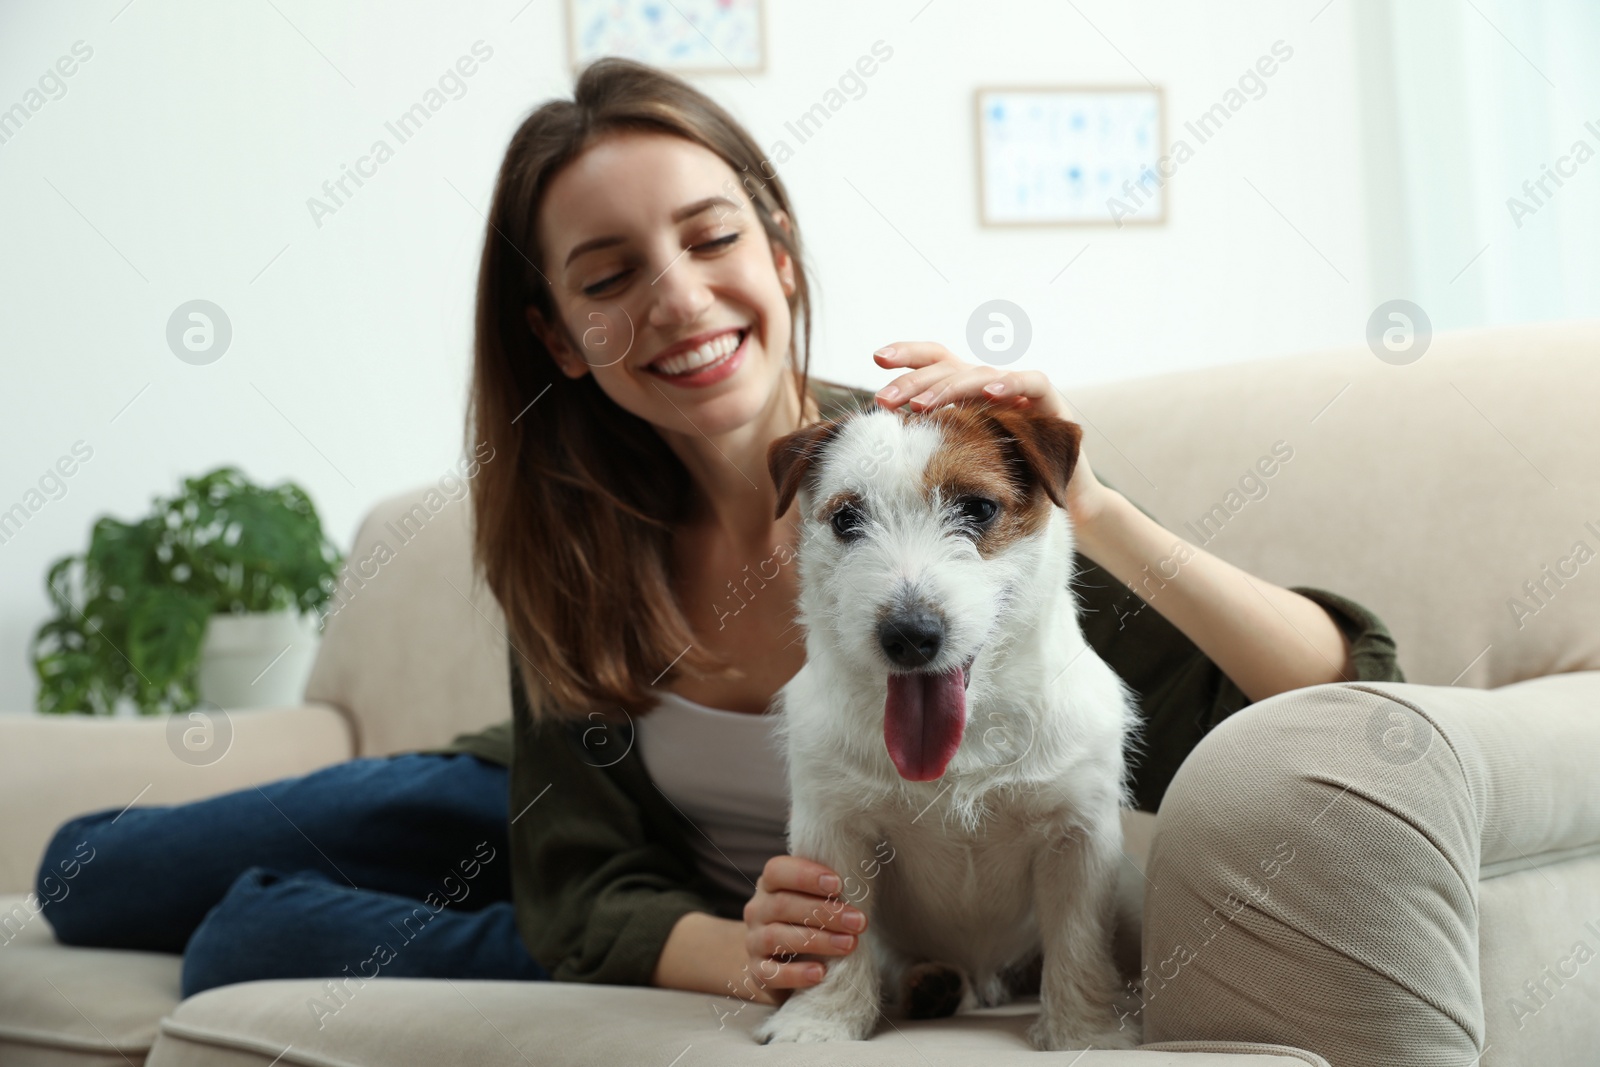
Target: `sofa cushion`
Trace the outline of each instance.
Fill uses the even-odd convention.
[[[43,911],[36,910],[38,897],[12,895],[0,897],[0,1062],[12,1067],[127,1065],[142,1063],[155,1038],[158,1020],[179,1002],[181,958],[177,955],[70,947],[58,943]]]
[[[812,1064],[821,1061],[815,1046],[757,1044],[751,1032],[771,1009],[719,996],[647,988],[566,983],[529,983],[380,979],[359,987],[353,980],[336,1001],[322,982],[270,981],[220,987],[187,999],[163,1025],[148,1067],[266,1067],[274,1063],[326,1067],[369,1064],[390,1067],[459,1063],[516,1067],[635,1063],[712,1067],[719,1064]],[[870,1041],[847,1043],[848,1062],[861,1065],[1034,1064],[1040,1062],[1024,1035],[1038,1004],[1030,1000],[949,1019],[885,1024]],[[1185,1044],[1183,1058],[1090,1050],[1072,1061],[1082,1067],[1182,1062],[1186,1067],[1326,1067],[1325,1061],[1309,1054],[1266,1046]]]

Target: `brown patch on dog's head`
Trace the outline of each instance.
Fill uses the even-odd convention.
[[[929,462],[923,482],[930,499],[936,490],[946,505],[962,496],[977,495],[997,501],[1001,511],[977,541],[980,554],[987,559],[1038,533],[1048,520],[1051,506],[1065,507],[1066,489],[1077,460],[1082,430],[1077,424],[1033,411],[997,408],[982,401],[962,403],[925,414],[941,429],[945,440]]]
[[[769,473],[778,492],[775,519],[780,519],[787,512],[800,488],[810,474],[814,464],[824,446],[838,433],[843,420],[826,420],[791,433],[772,442],[766,455]]]

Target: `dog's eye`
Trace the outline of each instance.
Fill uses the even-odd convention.
[[[992,500],[980,497],[964,497],[956,503],[961,518],[981,527],[991,521],[999,510],[998,504]]]
[[[853,539],[864,531],[864,517],[857,507],[850,504],[846,504],[835,511],[831,519],[831,526],[836,535],[842,539]]]

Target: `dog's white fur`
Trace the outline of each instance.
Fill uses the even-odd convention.
[[[1041,954],[1040,1014],[1028,1037],[1040,1049],[1135,1047],[1134,1023],[1120,1024],[1113,1002],[1119,981],[1110,950],[1122,837],[1119,807],[1129,805],[1123,751],[1137,723],[1131,692],[1082,637],[1071,587],[1074,540],[1067,512],[1053,505],[1042,531],[985,560],[924,495],[924,470],[944,438],[938,425],[885,411],[849,415],[816,454],[801,489],[800,621],[806,628],[807,663],[777,697],[791,786],[790,852],[834,868],[846,882],[843,895],[870,917],[856,950],[828,960],[822,983],[793,993],[755,1032],[762,1042],[868,1038],[883,1006],[903,1013],[907,971],[932,960],[963,973],[960,1011],[1009,1000],[1005,972]],[[879,606],[906,583],[947,618],[947,640],[932,668],[954,668],[978,651],[966,696],[968,719],[959,750],[940,779],[920,783],[900,777],[885,748],[884,725],[888,662],[872,635]],[[847,488],[861,494],[872,524],[866,537],[845,544],[813,509]]]

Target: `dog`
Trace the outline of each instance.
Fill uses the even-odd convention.
[[[1085,641],[1072,592],[1074,539],[1065,499],[1082,437],[1078,424],[1039,412],[965,401],[920,413],[875,409],[812,425],[773,442],[767,454],[780,519],[797,497],[801,508],[798,621],[804,627],[808,661],[774,698],[791,787],[789,851],[827,865],[842,876],[842,893],[870,919],[853,953],[826,961],[822,982],[793,992],[754,1032],[760,1043],[867,1039],[882,1013],[917,1018],[997,1005],[1036,988],[1042,1008],[1027,1037],[1038,1050],[1136,1047],[1133,1024],[1121,1025],[1114,1001],[1121,983],[1111,955],[1123,806],[1131,806],[1125,755],[1138,723],[1132,692]]]

